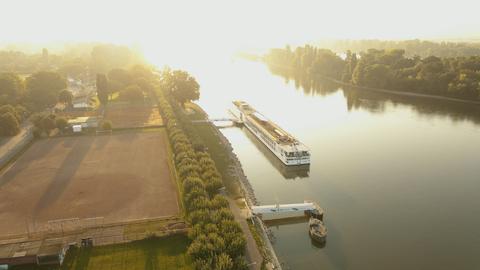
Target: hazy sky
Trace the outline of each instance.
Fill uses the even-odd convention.
[[[194,48],[229,51],[240,48],[248,48],[280,46],[287,44],[299,44],[324,38],[348,38],[352,39],[369,38],[389,39],[434,38],[457,38],[478,37],[480,30],[479,2],[472,0],[438,1],[428,0],[403,0],[399,1],[377,0],[350,0],[308,1],[254,0],[222,1],[204,0],[182,1],[154,1],[138,0],[132,1],[110,0],[2,0],[0,22],[1,42],[103,41],[141,45],[147,52],[157,51],[160,47],[164,51],[177,52]]]

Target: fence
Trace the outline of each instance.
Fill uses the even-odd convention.
[[[148,236],[161,236],[167,233],[176,232],[181,232],[187,229],[186,225],[182,219],[176,216],[166,216],[162,217],[126,221],[122,222],[110,223],[102,217],[94,217],[81,219],[75,218],[52,220],[38,226],[28,226],[28,232],[23,234],[7,235],[0,236],[0,245],[12,243],[32,241],[53,238],[64,238],[65,241],[74,242],[82,238],[90,238],[99,239],[99,244],[120,243],[143,239]],[[138,229],[132,230],[133,227]]]

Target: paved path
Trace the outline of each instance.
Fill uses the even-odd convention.
[[[20,132],[16,136],[4,138],[3,137],[0,143],[0,168],[4,166],[10,159],[14,157],[16,153],[22,149],[33,137],[32,132],[32,124],[26,124],[22,126]]]
[[[256,269],[254,270],[260,269],[263,261],[263,258],[259,250],[247,223],[246,218],[246,211],[239,208],[239,207],[234,200],[227,196],[230,205],[230,209],[231,209],[234,215],[235,219],[240,225],[245,236],[247,243],[247,260],[249,265],[249,269]]]

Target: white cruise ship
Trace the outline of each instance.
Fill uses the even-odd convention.
[[[238,117],[253,134],[272,152],[286,165],[299,165],[310,164],[310,154],[309,149],[295,138],[258,112],[244,101],[234,101],[233,103],[235,106],[239,113]]]

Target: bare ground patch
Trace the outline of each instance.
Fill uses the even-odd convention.
[[[0,180],[0,235],[26,233],[27,227],[30,232],[46,229],[50,220],[78,218],[104,217],[102,223],[106,224],[133,220],[175,215],[179,213],[177,190],[170,173],[165,133],[163,132],[126,133],[104,136],[84,136],[47,139],[36,142],[18,159],[12,167],[2,173]]]

